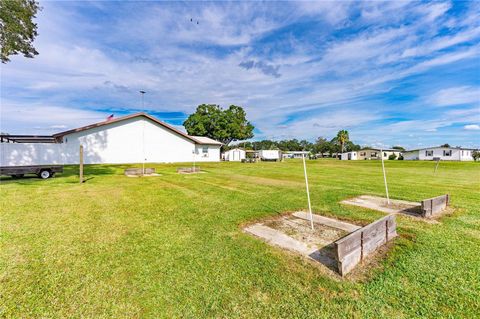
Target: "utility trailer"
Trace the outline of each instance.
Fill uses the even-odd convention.
[[[259,158],[263,161],[281,161],[282,157],[281,151],[279,150],[260,150],[259,153]]]
[[[63,165],[31,165],[29,166],[0,166],[0,175],[8,175],[15,178],[19,178],[24,176],[26,174],[34,174],[43,179],[47,179],[54,176],[57,173],[63,173]]]

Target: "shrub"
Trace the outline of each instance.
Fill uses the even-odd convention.
[[[394,154],[391,154],[388,158],[390,160],[394,160],[398,157]]]
[[[403,155],[400,154],[398,158],[398,160],[404,160],[404,159]]]
[[[472,154],[472,156],[475,162],[476,161],[479,159],[480,159],[480,151],[473,151]]]

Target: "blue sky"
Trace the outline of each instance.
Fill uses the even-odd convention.
[[[381,146],[401,145],[411,148],[449,143],[453,145],[480,146],[480,2],[454,1],[416,2],[407,1],[335,2],[99,2],[41,2],[43,9],[38,15],[39,35],[35,43],[40,55],[31,60],[15,55],[10,63],[1,65],[1,131],[14,134],[48,134],[102,120],[112,113],[118,116],[142,110],[139,90],[146,90],[145,110],[174,125],[179,125],[200,103],[234,104],[243,106],[256,129],[256,139],[269,139],[333,137],[339,129],[348,129],[353,141],[362,145]]]

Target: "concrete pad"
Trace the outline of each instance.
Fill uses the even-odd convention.
[[[343,230],[348,232],[352,232],[362,227],[357,225],[356,225],[325,217],[314,214],[312,214],[314,223],[322,224],[331,227]],[[306,212],[301,211],[293,213],[293,216],[303,219],[308,220],[310,220],[310,215]]]
[[[341,203],[352,205],[375,210],[391,214],[401,213],[415,216],[419,216],[420,210],[420,203],[401,200],[391,199],[389,205],[386,198],[368,195],[362,195],[355,198],[344,200]]]
[[[308,256],[312,254],[319,249],[313,245],[308,245],[293,238],[279,231],[264,225],[260,224],[255,224],[246,228],[245,227],[245,231],[259,237],[269,243],[280,247],[286,249],[299,253],[303,255]]]
[[[153,177],[162,176],[161,174],[153,173],[151,174],[137,175],[133,175],[125,174],[126,177]]]

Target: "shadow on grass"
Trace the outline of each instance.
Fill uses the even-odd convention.
[[[84,183],[89,180],[93,179],[95,176],[116,175],[122,175],[125,168],[131,167],[131,165],[84,165]],[[30,184],[36,181],[45,181],[40,178],[34,174],[29,174],[22,177],[0,176],[0,183]],[[79,177],[79,165],[65,165],[63,173],[56,173],[53,179],[69,179],[64,181],[67,183],[74,183],[71,179],[71,177]],[[74,181],[78,184],[78,180]]]
[[[334,243],[331,243],[310,254],[309,257],[325,266],[326,267],[334,272],[338,273],[338,267],[337,262],[335,258],[334,251]]]

